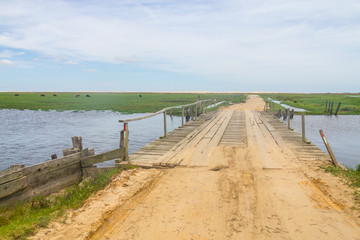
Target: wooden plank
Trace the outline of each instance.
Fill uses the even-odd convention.
[[[4,198],[5,197],[13,194],[27,187],[27,181],[26,177],[25,177],[9,182],[5,183],[1,185],[0,186],[0,198]]]
[[[0,185],[20,178],[23,177],[22,171],[20,169],[19,171],[13,172],[6,175],[4,175],[0,177]]]
[[[24,176],[40,172],[47,172],[52,171],[55,169],[64,168],[80,161],[82,154],[83,153],[79,152],[62,158],[51,160],[41,163],[26,167],[22,169],[22,172]]]
[[[16,202],[21,201],[25,201],[30,199],[35,196],[44,195],[46,195],[45,196],[58,191],[68,186],[70,186],[81,181],[82,177],[81,171],[70,175],[63,178],[48,182],[48,183],[43,185],[36,188],[27,188],[23,190],[25,191],[20,191],[3,199],[1,199],[0,204],[0,206],[10,206],[15,204]]]
[[[77,173],[81,173],[81,167],[80,162],[77,162],[73,164],[62,168],[55,168],[50,171],[49,170],[41,172],[37,172],[30,175],[27,175],[27,179],[28,187],[33,188],[41,186],[46,184],[51,181],[55,181],[61,178]]]
[[[15,164],[17,165],[12,165],[8,168],[4,170],[1,170],[0,173],[0,179],[3,176],[10,174],[14,172],[16,172],[24,168],[26,166],[23,164]]]
[[[125,156],[125,148],[120,148],[111,151],[95,155],[91,156],[81,159],[81,163],[82,167],[90,166],[91,165],[102,162],[117,158],[121,158]]]

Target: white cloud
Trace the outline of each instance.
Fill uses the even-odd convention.
[[[0,63],[6,65],[11,65],[15,64],[11,61],[6,59],[2,59],[1,61],[0,59]]]
[[[24,52],[17,52],[8,50],[4,50],[0,52],[0,58],[12,58],[18,56],[20,56],[24,54]]]
[[[108,63],[136,63],[142,67],[200,74],[211,76],[224,76],[233,80],[254,78],[261,79],[288,79],[295,75],[313,79],[333,77],[349,71],[355,72],[360,62],[359,52],[360,46],[360,1],[352,0],[344,2],[335,0],[299,1],[278,0],[266,1],[235,1],[231,0],[219,1],[94,1],[85,3],[81,1],[23,1],[3,1],[0,13],[0,25],[4,31],[0,33],[0,46],[33,51],[54,56],[67,64],[76,64],[63,56],[81,61],[96,61]]]
[[[64,64],[76,65],[79,63],[77,62],[73,62],[75,61],[67,60],[69,61],[65,61]]]

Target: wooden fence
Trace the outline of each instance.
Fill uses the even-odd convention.
[[[73,148],[63,149],[64,157],[51,160],[30,166],[26,167],[23,165],[14,165],[7,169],[0,172],[0,206],[7,206],[15,204],[16,202],[29,200],[33,197],[41,195],[48,195],[58,191],[68,186],[78,183],[85,177],[93,175],[96,175],[99,169],[95,166],[93,164],[124,157],[126,152],[124,147],[107,152],[95,155],[93,149],[81,149],[77,148],[79,142],[74,140],[75,139],[80,137],[73,137],[73,143]]]

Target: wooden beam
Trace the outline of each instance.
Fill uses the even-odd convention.
[[[81,163],[82,167],[86,167],[94,164],[110,160],[117,158],[121,158],[125,156],[125,148],[120,148],[111,151],[95,155],[91,156],[81,159]]]
[[[11,182],[10,182],[0,185],[0,198],[6,197],[27,187],[27,184],[26,177],[24,177]]]
[[[20,169],[19,171],[13,172],[6,175],[0,177],[0,185],[20,178],[24,176],[23,175]]]

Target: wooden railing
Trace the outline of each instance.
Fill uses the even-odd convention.
[[[196,105],[195,120],[198,115],[201,111],[204,115],[205,114],[207,105],[211,105],[208,103],[212,102],[216,103],[216,99],[206,99],[208,100],[203,100],[188,104],[184,105],[174,106],[165,108],[157,112],[153,113],[140,117],[133,118],[129,119],[125,119],[119,120],[119,122],[123,122],[125,124],[132,121],[136,121],[145,119],[158,115],[162,113],[164,114],[164,136],[168,135],[167,134],[166,125],[166,117],[167,111],[174,109],[182,108],[182,128],[184,125],[184,111],[185,107],[188,107]],[[124,129],[127,129],[125,125],[124,124]]]

